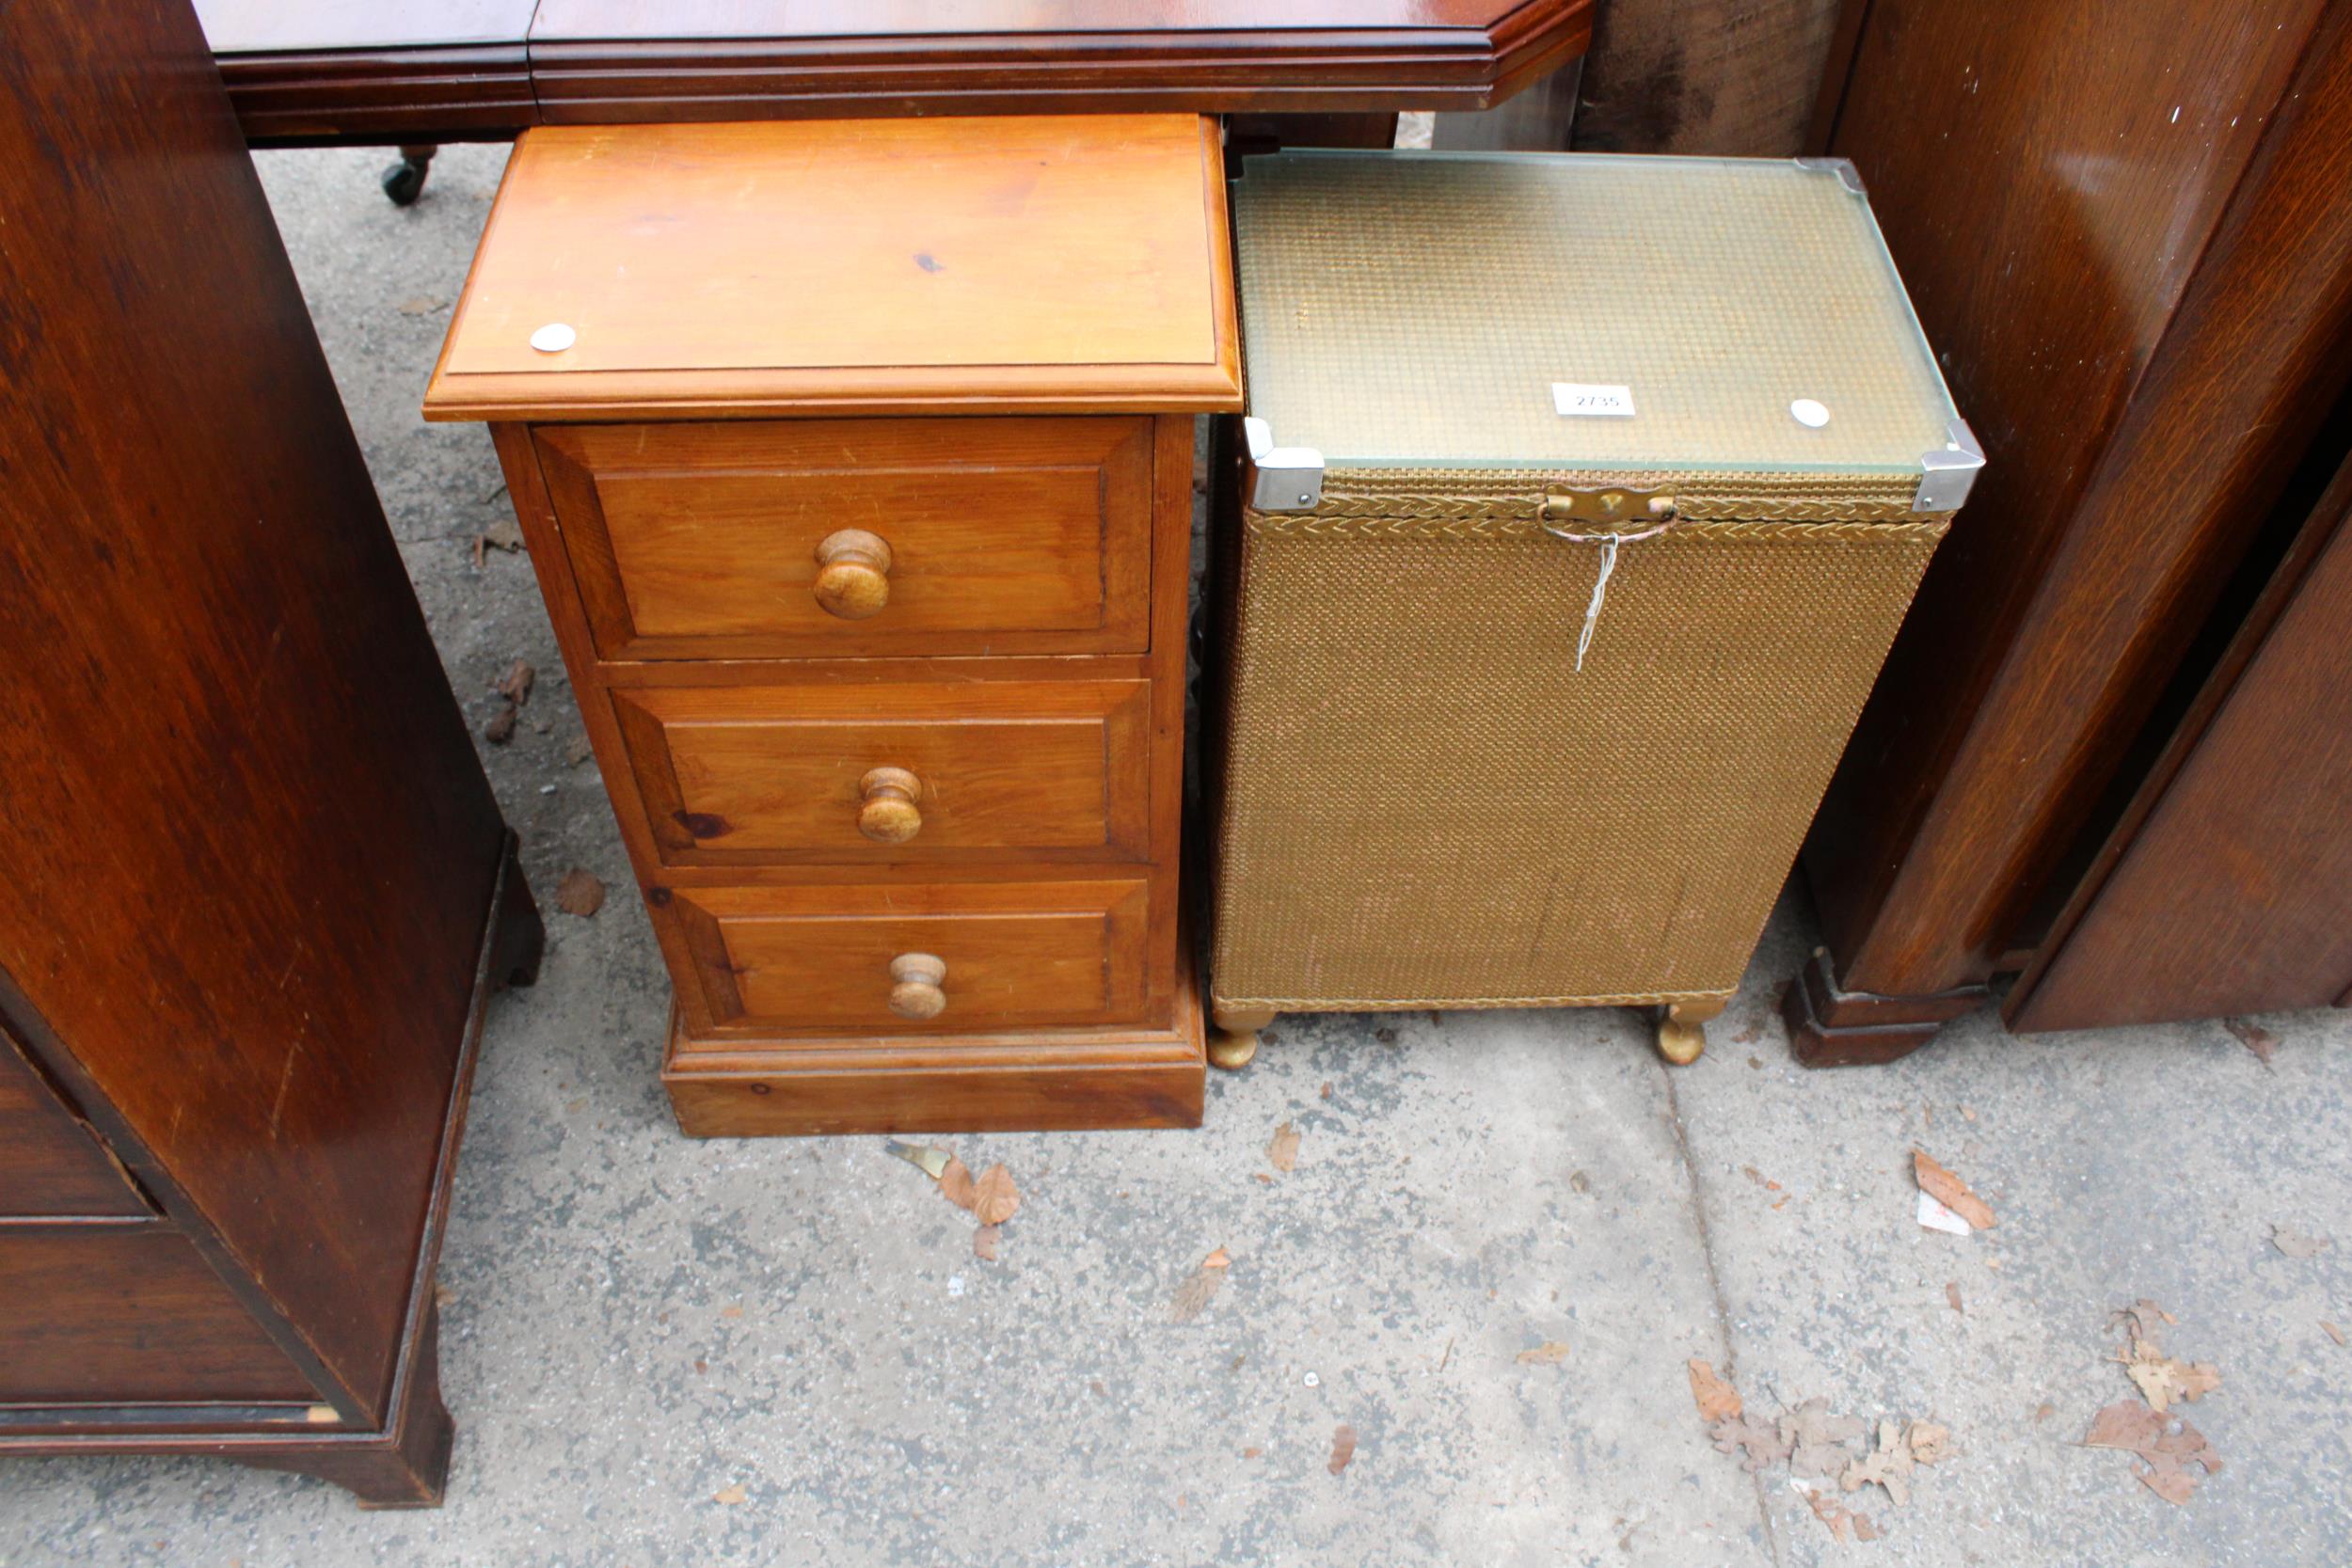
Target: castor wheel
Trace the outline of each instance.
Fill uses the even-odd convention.
[[[1212,1007],[1213,1031],[1205,1048],[1209,1064],[1228,1072],[1242,1069],[1253,1060],[1259,1047],[1259,1031],[1270,1024],[1277,1014],[1271,1009],[1246,1008],[1229,1009]]]
[[[414,204],[422,193],[436,147],[402,147],[400,160],[386,169],[381,178],[381,185],[388,198],[396,206],[406,207]]]
[[[1724,1011],[1727,997],[1665,1005],[1653,1010],[1656,1047],[1661,1056],[1671,1065],[1687,1066],[1700,1058],[1706,1047],[1705,1023]]]

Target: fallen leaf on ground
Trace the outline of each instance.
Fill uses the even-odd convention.
[[[2224,1018],[2221,1022],[2224,1028],[2243,1044],[2265,1066],[2272,1064],[2279,1038],[2266,1029],[2244,1018]]]
[[[1827,1494],[1808,1487],[1802,1489],[1814,1514],[1829,1528],[1835,1539],[1841,1543],[1848,1541],[1850,1528],[1855,1541],[1867,1542],[1879,1539],[1881,1532],[1868,1517],[1848,1508]]]
[[[997,1243],[1002,1227],[997,1225],[982,1225],[976,1228],[973,1243],[974,1256],[983,1260],[993,1261],[997,1260]]]
[[[1261,1456],[1263,1449],[1252,1446],[1245,1448],[1242,1451],[1242,1458],[1247,1459],[1255,1459]]]
[[[2331,1238],[2302,1232],[2291,1227],[2274,1224],[2271,1227],[2272,1243],[2279,1252],[2292,1259],[2308,1259],[2331,1244]]]
[[[1572,1172],[1568,1180],[1568,1184],[1572,1192],[1582,1196],[1590,1191],[1590,1180],[1583,1171],[1579,1170]]]
[[[1279,1171],[1289,1172],[1295,1167],[1302,1134],[1286,1119],[1276,1131],[1265,1151],[1268,1162]]]
[[[958,1157],[950,1155],[943,1165],[938,1178],[941,1193],[947,1200],[967,1211],[975,1210],[977,1203],[976,1184],[968,1169]]]
[[[564,874],[558,883],[555,899],[558,908],[565,912],[584,918],[594,916],[601,907],[606,895],[605,886],[599,879],[583,869],[575,867]]]
[[[744,1317],[744,1308],[739,1305],[731,1305],[721,1308],[720,1315],[723,1318],[733,1320],[739,1320]]]
[[[713,1495],[713,1500],[723,1505],[738,1505],[748,1501],[748,1494],[746,1489],[741,1483],[735,1483],[722,1489]]]
[[[483,731],[485,739],[495,745],[502,745],[510,741],[516,729],[518,716],[516,707],[510,703],[504,706],[485,724]]]
[[[567,766],[576,766],[593,754],[593,745],[584,734],[575,737],[567,746],[565,754]]]
[[[975,1183],[973,1212],[983,1226],[998,1226],[1010,1219],[1020,1207],[1020,1195],[1007,1168],[1000,1163],[991,1165]]]
[[[2126,1348],[2116,1357],[2153,1410],[2162,1414],[2176,1401],[2193,1401],[2220,1386],[2221,1377],[2213,1364],[2189,1364],[2164,1355],[2161,1341],[2164,1328],[2174,1320],[2153,1301],[2143,1299],[2115,1316],[2125,1331]]]
[[[1915,1175],[1919,1188],[1959,1215],[1976,1229],[1992,1229],[1995,1224],[1994,1212],[1960,1178],[1919,1149],[1915,1148]]]
[[[1949,1457],[1951,1450],[1949,1430],[1940,1424],[1914,1419],[1904,1433],[1904,1440],[1915,1461],[1921,1464],[1931,1465]]]
[[[1755,1183],[1765,1190],[1776,1192],[1781,1190],[1781,1184],[1767,1178],[1754,1165],[1742,1166],[1743,1173]]]
[[[403,300],[397,308],[404,315],[418,316],[433,313],[446,307],[448,301],[434,296],[419,295]]]
[[[1947,1299],[1952,1310],[1964,1315],[1964,1308],[1960,1290],[1957,1281],[1948,1281],[1946,1290]]]
[[[1547,1341],[1537,1346],[1518,1353],[1515,1361],[1524,1365],[1558,1365],[1565,1361],[1569,1354],[1569,1347],[1562,1341]]]
[[[1205,1262],[1178,1287],[1171,1303],[1171,1323],[1185,1323],[1198,1317],[1214,1297],[1225,1277],[1226,1270],[1222,1264],[1213,1266]]]
[[[2032,1418],[2038,1423],[2047,1419],[2057,1412],[2054,1404],[2048,1402],[2044,1402],[2036,1408]]]
[[[1903,1439],[1900,1427],[1892,1420],[1882,1419],[1878,1424],[1875,1447],[1862,1458],[1850,1462],[1840,1476],[1841,1490],[1851,1492],[1872,1483],[1882,1486],[1895,1504],[1901,1507],[1909,1502],[1908,1477],[1915,1463],[1910,1447]]]
[[[479,537],[484,544],[510,553],[522,551],[526,545],[518,523],[510,514],[492,523]]]
[[[2223,1463],[2203,1434],[2182,1418],[2160,1413],[2137,1401],[2125,1400],[2099,1410],[2082,1442],[2087,1447],[2114,1449],[2131,1452],[2141,1462],[2135,1468],[2136,1477],[2158,1496],[2176,1505],[2185,1504],[2201,1479],[2223,1469]]]
[[[527,703],[535,683],[535,669],[524,659],[516,658],[496,684],[495,689],[519,707]]]
[[[1743,1415],[1718,1421],[1709,1430],[1717,1451],[1727,1453],[1744,1449],[1742,1468],[1751,1473],[1760,1472],[1772,1464],[1788,1460],[1791,1452],[1791,1445],[1779,1434],[1779,1422]]]
[[[1353,1459],[1359,1439],[1351,1425],[1340,1423],[1335,1430],[1328,1464],[1329,1472],[1336,1476],[1343,1472]]]
[[[1718,1376],[1708,1362],[1692,1357],[1687,1363],[1688,1376],[1692,1396],[1702,1420],[1711,1423],[1742,1415],[1743,1403],[1737,1390],[1726,1381]]]
[[[1779,1416],[1778,1436],[1790,1449],[1789,1465],[1793,1476],[1828,1478],[1841,1475],[1852,1457],[1843,1445],[1866,1435],[1867,1424],[1858,1417],[1831,1415],[1825,1397],[1816,1397]]]
[[[2320,1320],[2319,1326],[2338,1346],[2344,1346],[2347,1342],[2345,1332],[2331,1321]]]
[[[886,1151],[914,1165],[935,1180],[939,1180],[946,1166],[953,1158],[949,1151],[933,1146],[918,1146],[893,1139],[886,1142]]]
[[[1231,1260],[1226,1249],[1220,1246],[1210,1253],[1203,1260],[1200,1266],[1205,1269],[1215,1269],[1221,1270],[1230,1267]]]

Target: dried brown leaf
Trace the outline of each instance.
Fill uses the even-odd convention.
[[[447,307],[448,300],[427,295],[416,295],[401,301],[397,307],[401,313],[411,316],[419,316],[434,313]]]
[[[2271,1240],[2277,1250],[2287,1257],[2298,1259],[2308,1259],[2331,1244],[2331,1238],[2306,1233],[2288,1226],[2274,1224],[2271,1227]]]
[[[2223,1027],[2243,1044],[2266,1067],[2273,1063],[2279,1037],[2248,1019],[2230,1017],[2221,1020]]]
[[[1946,1289],[1947,1299],[1952,1310],[1964,1315],[1964,1308],[1960,1289],[1956,1280],[1947,1282]]]
[[[1003,1164],[991,1164],[975,1184],[972,1211],[982,1226],[998,1226],[1009,1220],[1018,1210],[1021,1200],[1018,1190]]]
[[[946,1166],[953,1157],[947,1150],[932,1146],[918,1146],[893,1139],[885,1143],[885,1151],[914,1165],[936,1181],[943,1174]]]
[[[1913,1420],[1904,1433],[1904,1440],[1914,1459],[1920,1464],[1932,1465],[1949,1457],[1951,1452],[1949,1429],[1940,1424],[1920,1420]]]
[[[977,1200],[976,1184],[968,1169],[957,1156],[949,1155],[938,1177],[941,1195],[950,1202],[967,1211],[976,1211]]]
[[[974,1255],[981,1260],[997,1261],[997,1244],[1002,1227],[996,1225],[981,1225],[976,1228],[973,1243]]]
[[[1340,1423],[1335,1429],[1328,1465],[1329,1473],[1335,1476],[1340,1474],[1348,1466],[1357,1450],[1358,1439],[1355,1430],[1348,1423]]]
[[[1963,1218],[1975,1229],[1990,1229],[1995,1226],[1994,1212],[1960,1178],[1921,1150],[1915,1148],[1915,1174],[1919,1188]]]
[[[1265,1151],[1266,1159],[1278,1171],[1288,1172],[1295,1167],[1302,1134],[1286,1119],[1276,1131]]]
[[[2168,1425],[2164,1417],[2140,1401],[2126,1399],[2099,1409],[2081,1442],[2083,1446],[2137,1450],[2150,1446]]]
[[[2220,1386],[2221,1377],[2213,1364],[2184,1362],[2161,1355],[2144,1341],[2135,1341],[2129,1354],[2122,1357],[2126,1372],[2153,1410],[2166,1412],[2173,1402],[2194,1401]]]
[[[516,708],[510,703],[500,709],[485,725],[483,731],[485,738],[494,745],[504,745],[511,740],[516,730],[518,717]]]
[[[1742,1468],[1751,1473],[1760,1472],[1772,1464],[1788,1460],[1791,1452],[1790,1444],[1779,1436],[1778,1422],[1744,1415],[1717,1421],[1709,1430],[1717,1451],[1727,1453],[1744,1449]]]
[[[1204,1265],[1198,1269],[1180,1285],[1171,1302],[1171,1322],[1182,1323],[1197,1318],[1207,1307],[1223,1282],[1225,1272],[1222,1268],[1211,1268]]]
[[[535,670],[528,661],[516,657],[495,685],[495,689],[518,707],[527,704],[535,682]]]
[[[566,747],[565,757],[567,766],[576,766],[593,754],[593,746],[588,737],[583,734],[574,737]]]
[[[1840,1477],[1841,1489],[1850,1493],[1870,1483],[1881,1485],[1897,1506],[1907,1505],[1910,1498],[1908,1478],[1915,1463],[1910,1447],[1903,1440],[1900,1427],[1893,1420],[1882,1419],[1878,1424],[1875,1446],[1865,1456],[1849,1464]]]
[[[2334,1323],[2327,1320],[2319,1320],[2319,1326],[2337,1345],[2344,1346],[2347,1344],[2346,1333]]]
[[[559,881],[555,896],[557,907],[564,911],[583,918],[594,916],[600,909],[606,897],[606,887],[598,878],[581,868],[575,867],[567,871]]]
[[[1737,1390],[1726,1381],[1718,1376],[1708,1362],[1692,1357],[1687,1363],[1688,1376],[1692,1396],[1702,1420],[1710,1424],[1742,1415],[1743,1403]]]
[[[1230,1267],[1231,1259],[1225,1248],[1220,1246],[1210,1253],[1203,1260],[1200,1266],[1204,1269],[1223,1270]]]
[[[517,521],[510,515],[501,517],[490,525],[479,537],[481,543],[509,553],[519,552],[525,547],[525,541]]]
[[[733,1483],[713,1494],[713,1500],[723,1505],[740,1505],[748,1500],[747,1489],[740,1483]]]
[[[1790,1450],[1788,1462],[1792,1475],[1802,1478],[1833,1478],[1841,1475],[1853,1458],[1845,1444],[1864,1436],[1868,1428],[1860,1418],[1829,1414],[1826,1398],[1817,1397],[1781,1414],[1776,1426],[1780,1439]]]
[[[1877,1528],[1864,1515],[1846,1507],[1827,1494],[1817,1490],[1807,1489],[1805,1496],[1812,1512],[1830,1530],[1836,1541],[1846,1542],[1850,1528],[1856,1540],[1875,1540],[1880,1535]]]
[[[1519,1352],[1515,1359],[1518,1364],[1553,1366],[1564,1363],[1569,1356],[1569,1346],[1564,1342],[1554,1340]]]

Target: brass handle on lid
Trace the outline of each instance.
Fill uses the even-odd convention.
[[[845,620],[862,620],[879,613],[888,602],[893,553],[886,540],[865,530],[846,529],[828,534],[818,546],[815,553],[819,568],[813,585],[814,597],[825,612]]]
[[[882,844],[899,844],[911,840],[920,832],[923,820],[918,805],[923,790],[918,777],[905,768],[884,767],[868,770],[860,781],[862,802],[858,816],[858,829],[866,838]]]
[[[914,1022],[931,1019],[943,1012],[947,1003],[944,988],[946,966],[942,959],[929,953],[901,954],[891,961],[889,971],[893,983],[887,1001],[892,1013]]]

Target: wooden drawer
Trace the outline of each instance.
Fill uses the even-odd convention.
[[[669,905],[681,925],[712,1027],[748,1033],[898,1036],[1136,1022],[1145,1003],[1147,881],[1123,880],[868,886],[847,884],[673,890]],[[909,1016],[892,1008],[894,959],[926,954],[944,961],[943,1007],[930,1017]]]
[[[1151,420],[1136,418],[866,420],[535,427],[533,439],[596,651],[605,659],[807,657],[927,654],[1140,652],[1147,646],[1152,463]],[[820,606],[818,549],[846,530],[877,536],[888,546],[886,574],[868,557],[837,562],[827,586],[860,587],[882,601],[860,619]]]
[[[130,1216],[150,1212],[139,1193],[91,1132],[56,1098],[9,1037],[0,1033],[0,1216]]]
[[[1149,682],[1129,680],[612,689],[612,705],[661,862],[671,865],[1059,858],[1149,859]]]
[[[100,1402],[138,1404],[185,1401],[252,1402],[313,1400],[310,1385],[253,1321],[185,1238],[160,1224],[125,1224],[15,1225],[0,1228],[0,1404]]]

